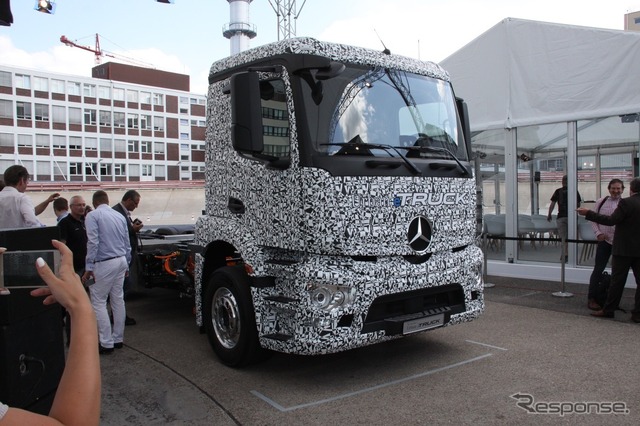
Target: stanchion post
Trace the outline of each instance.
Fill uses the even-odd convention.
[[[486,231],[483,235],[483,262],[484,260],[483,269],[483,273],[484,275],[483,280],[484,284],[484,288],[490,288],[495,287],[495,284],[487,282],[487,236]]]
[[[564,236],[561,239],[561,279],[562,289],[560,292],[556,292],[552,293],[552,296],[557,297],[561,297],[565,298],[574,296],[573,294],[565,291],[565,269],[567,253],[566,246],[566,240]]]

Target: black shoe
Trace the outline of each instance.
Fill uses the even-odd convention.
[[[99,354],[103,354],[107,355],[108,354],[112,354],[114,350],[114,348],[110,348],[102,347],[100,344],[99,347]]]
[[[123,343],[122,342],[118,342],[114,343],[114,349],[119,349],[123,348]]]
[[[126,316],[125,319],[125,326],[130,326],[135,325],[137,324],[136,320],[130,317]]]
[[[599,310],[599,311],[592,312],[591,315],[592,316],[600,318],[614,318],[614,312],[608,312],[603,310]]]

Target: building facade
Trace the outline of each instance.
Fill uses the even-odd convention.
[[[189,76],[115,63],[107,63],[93,68],[93,77],[67,75],[0,65],[0,171],[14,164],[21,164],[29,170],[34,183],[54,182],[58,185],[85,182],[98,186],[115,185],[119,182],[149,182],[144,186],[167,185],[169,181],[189,183],[204,182],[205,158],[206,96],[189,93]]]

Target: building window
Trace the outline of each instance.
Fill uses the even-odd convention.
[[[181,118],[179,122],[181,126],[188,126],[189,124],[189,120],[187,119],[183,119]],[[191,120],[194,121],[196,120]]]
[[[127,126],[128,128],[137,129],[139,128],[139,118],[138,114],[134,114],[130,113],[128,115],[127,122]]]
[[[10,133],[0,133],[0,146],[5,147],[9,147],[14,148],[14,135]]]
[[[153,122],[154,130],[159,131],[164,131],[165,126],[164,125],[164,117],[159,116],[155,116],[153,119]]]
[[[129,102],[138,103],[138,91],[134,90],[127,90],[127,101]]]
[[[70,107],[68,111],[69,115],[69,124],[82,124],[82,110],[79,108],[74,108]]]
[[[33,80],[34,86],[34,90],[45,92],[49,92],[48,83],[48,79],[43,77],[36,77],[34,76]]]
[[[117,139],[115,140],[114,141],[114,150],[117,152],[126,152],[127,144],[126,146],[126,141],[123,139]]]
[[[125,96],[124,89],[120,88],[113,88],[113,99],[117,101],[124,101],[125,98],[123,97]]]
[[[151,104],[151,93],[142,91],[141,93],[140,91],[140,103],[143,104]]]
[[[263,126],[263,134],[267,136],[286,137],[290,136],[289,135],[289,128],[287,127],[265,126]]]
[[[126,174],[126,168],[125,164],[115,164],[114,167],[114,173],[112,173],[116,176],[125,176]]]
[[[19,134],[17,137],[18,147],[27,147],[32,148],[33,146],[32,136],[30,135]]]
[[[110,127],[111,125],[111,111],[108,111],[100,110],[99,113],[100,126],[105,126]]]
[[[58,106],[54,105],[53,107],[52,105],[52,121],[55,123],[66,123],[66,111],[64,106]]]
[[[83,174],[83,170],[82,163],[78,162],[72,162],[70,163],[69,164],[69,174],[73,176],[82,176]]]
[[[37,104],[37,102],[34,106],[35,112],[35,117],[36,121],[49,121],[49,106],[46,104]]]
[[[68,145],[70,150],[82,150],[82,139],[81,137],[73,136],[69,136],[69,145]]]
[[[154,145],[154,153],[157,154],[164,154],[165,152],[165,144],[162,142],[155,142]]]
[[[12,87],[12,83],[11,74],[10,72],[2,71],[0,71],[0,86],[5,87]]]
[[[188,108],[180,108],[179,111],[180,114],[189,114],[189,112]]]
[[[52,79],[51,82],[51,92],[53,93],[64,94],[65,92],[65,82],[62,80]]]
[[[86,84],[86,82],[83,86],[84,91],[83,92],[85,97],[89,97],[94,98],[96,97],[96,85],[90,84]]]
[[[81,91],[80,84],[79,82],[67,82],[67,91],[68,95],[72,95],[79,96],[81,95]]]
[[[165,178],[166,176],[166,167],[163,165],[156,165],[155,168],[155,174],[156,178]]]
[[[100,163],[100,175],[103,176],[107,175],[111,175],[111,173],[112,165],[110,164]]]
[[[32,119],[31,103],[25,102],[16,102],[16,115],[18,119]]]
[[[154,93],[153,96],[153,105],[162,106],[164,106],[164,95],[162,94]]]
[[[97,151],[97,138],[85,138],[85,151]]]
[[[116,127],[121,127],[121,128],[125,127],[125,113],[121,112],[114,112],[113,115],[113,126]]]
[[[109,99],[111,98],[110,93],[110,87],[106,86],[98,86],[98,98],[103,99]]]
[[[97,123],[97,111],[94,109],[85,109],[84,114],[84,121],[85,125],[96,125]]]
[[[151,130],[151,116],[142,114],[141,116],[140,114],[140,129],[145,130]]]
[[[50,148],[50,139],[49,135],[45,134],[36,134],[36,148]]]
[[[141,141],[140,144],[140,153],[151,153],[152,151],[152,142],[150,141]]]
[[[18,88],[27,89],[31,89],[31,87],[30,76],[28,75],[19,74],[15,74],[15,87]]]
[[[189,161],[189,155],[181,155],[180,158],[181,161]]]
[[[136,140],[129,140],[127,145],[128,147],[127,148],[128,152],[132,153],[136,153],[139,152],[139,142]]]
[[[179,100],[180,104],[188,104],[189,102],[189,98],[187,97],[180,97]]]
[[[4,100],[0,99],[0,118],[13,118],[13,102],[9,100]]]
[[[143,164],[141,167],[141,176],[144,176],[149,177],[153,176],[153,166],[148,164]]]
[[[112,140],[110,139],[105,138],[101,138],[100,141],[100,150],[102,151],[111,152],[113,147]]]
[[[85,163],[85,172],[86,176],[93,176],[97,177],[97,163]]]
[[[198,101],[196,98],[190,98],[190,104],[195,105],[199,102]]]
[[[288,116],[287,111],[280,109],[270,108],[266,107],[262,107],[262,117],[265,118],[279,120],[287,120]]]
[[[189,134],[187,133],[182,132],[181,134],[180,132],[180,139],[185,140],[189,140]]]
[[[54,149],[65,149],[66,147],[66,137],[62,135],[53,135],[52,140],[53,138],[52,145]]]

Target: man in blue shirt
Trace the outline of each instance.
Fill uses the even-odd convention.
[[[99,350],[102,355],[112,353],[114,348],[122,348],[126,313],[123,292],[123,284],[124,278],[128,271],[131,251],[126,220],[122,215],[109,207],[109,200],[106,191],[99,190],[94,193],[92,201],[95,210],[87,214],[85,221],[85,225],[87,236],[87,253],[85,265],[86,270],[83,276],[83,283],[93,276],[95,283],[90,286],[90,294],[91,302],[96,314],[100,342]],[[107,311],[107,300],[108,298],[113,316],[113,329]]]

